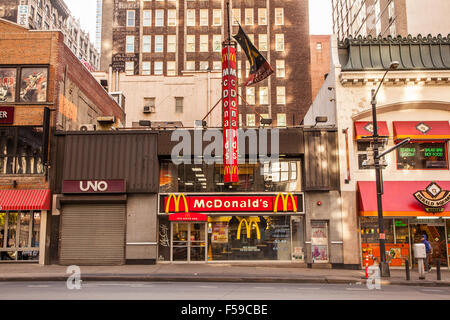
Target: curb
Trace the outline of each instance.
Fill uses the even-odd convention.
[[[93,274],[86,274],[81,277],[81,281],[116,281],[145,282],[216,282],[231,283],[236,282],[263,283],[304,283],[327,284],[367,284],[367,279],[347,278],[336,279],[330,278],[313,278],[263,277],[222,276],[206,275],[156,275],[123,275],[107,274],[103,275]],[[48,276],[44,275],[42,276],[29,276],[25,277],[21,276],[0,277],[0,282],[23,282],[27,281],[34,282],[64,282],[68,280],[68,275]],[[438,287],[450,287],[450,281],[410,280],[412,281],[403,280],[381,280],[381,285],[425,286]]]

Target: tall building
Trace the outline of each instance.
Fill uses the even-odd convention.
[[[349,36],[380,36],[385,37],[389,35],[394,36],[400,35],[405,37],[409,34],[416,36],[419,34],[426,35],[430,34],[435,35],[440,34],[447,35],[450,29],[450,22],[447,15],[450,11],[450,2],[447,0],[429,0],[425,1],[421,0],[332,0],[333,33],[337,35],[340,41]]]
[[[88,63],[87,67],[93,71],[98,69],[100,60],[98,51],[91,42],[89,34],[81,29],[80,21],[71,15],[70,11],[63,0],[2,0],[0,3],[0,17],[16,23],[24,27],[34,30],[60,30],[64,35],[64,42],[71,50],[79,60],[83,60]]]
[[[102,19],[102,0],[97,0],[96,15],[96,32],[95,47],[98,52],[102,51],[101,50],[101,39]]]
[[[227,35],[226,10],[226,3],[229,2],[232,19],[231,34],[237,34],[239,22],[255,45],[269,61],[276,72],[269,78],[253,86],[240,88],[239,94],[244,98],[240,100],[240,120],[242,125],[248,127],[259,126],[259,119],[253,108],[246,106],[245,101],[252,106],[264,117],[272,118],[274,125],[282,127],[300,125],[311,101],[308,1],[262,0],[214,0],[204,1],[182,0],[149,1],[103,0],[102,17],[102,33],[101,70],[107,73],[111,64],[114,70],[130,76],[182,76],[188,73],[197,72],[220,71],[222,63],[222,42]],[[249,64],[242,50],[238,49],[238,74],[241,85],[249,73]],[[158,109],[155,114],[150,120],[157,117]],[[125,96],[135,94],[124,92]],[[188,107],[184,112],[192,112]],[[127,117],[127,122],[132,120]]]
[[[330,67],[330,35],[311,35],[310,38],[311,62],[311,72],[312,94],[312,98],[314,99],[320,90],[325,79],[328,74]]]

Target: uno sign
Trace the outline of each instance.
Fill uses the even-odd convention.
[[[161,195],[160,202],[160,213],[197,212],[221,213],[222,212],[270,212],[279,213],[283,212],[292,213],[303,213],[303,194],[279,193],[277,194],[268,194],[256,195],[252,194],[246,195],[215,195],[179,194]]]
[[[125,180],[65,180],[63,183],[62,193],[125,193]]]

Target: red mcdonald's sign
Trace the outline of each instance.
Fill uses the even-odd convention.
[[[224,183],[239,182],[238,167],[238,140],[237,136],[238,122],[237,91],[237,84],[236,49],[228,43],[222,50],[223,63],[222,68],[223,83],[222,98],[223,123],[224,163]]]

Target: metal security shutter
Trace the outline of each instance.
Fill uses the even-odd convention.
[[[60,246],[60,264],[65,265],[118,265],[124,263],[125,237],[125,218],[126,204],[67,204],[62,207],[61,239]]]

